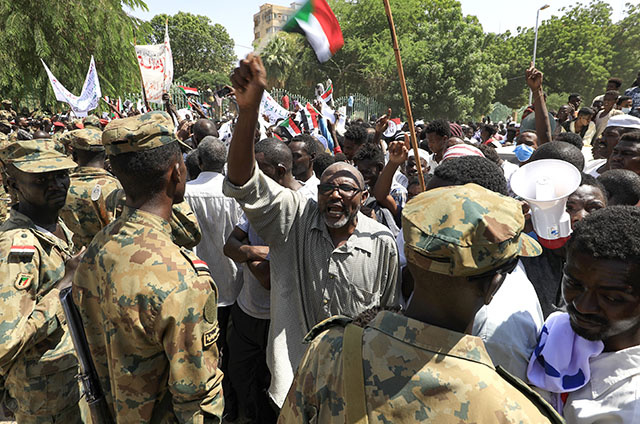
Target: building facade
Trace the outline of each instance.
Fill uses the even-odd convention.
[[[262,39],[273,33],[274,33],[281,29],[295,11],[298,6],[294,1],[289,7],[276,5],[267,3],[260,6],[260,11],[253,16],[254,22],[254,42],[257,46]]]

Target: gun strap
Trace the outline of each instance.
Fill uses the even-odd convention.
[[[368,424],[368,418],[366,408],[365,385],[363,367],[362,346],[363,328],[354,324],[348,324],[345,329],[343,340],[343,380],[345,395],[345,412],[346,424]]]

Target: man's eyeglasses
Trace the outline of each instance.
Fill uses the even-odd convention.
[[[337,185],[325,183],[318,184],[318,190],[319,194],[325,195],[329,196],[337,189],[341,197],[346,198],[350,198],[356,195],[357,193],[363,190],[358,188],[347,184],[341,184]]]

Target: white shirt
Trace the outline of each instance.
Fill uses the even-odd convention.
[[[568,424],[603,424],[616,423],[630,424],[640,422],[640,346],[636,346],[616,352],[606,352],[590,359],[591,378],[583,388],[569,394],[564,409],[563,414]]]
[[[234,261],[224,255],[223,248],[228,237],[242,216],[242,210],[234,199],[224,196],[222,189],[224,175],[216,172],[204,171],[194,180],[186,182],[185,199],[191,207],[197,218],[202,234],[201,242],[193,249],[195,254],[208,263],[212,277],[217,286],[219,295],[218,302],[219,307],[230,306],[235,302],[242,286],[242,273]]]
[[[237,304],[246,314],[257,319],[270,320],[270,290],[265,289],[250,270],[247,264],[243,264],[243,277],[244,283],[240,292],[237,298]],[[256,246],[266,246],[266,244],[257,234],[250,225],[245,215],[243,214],[241,221],[236,225],[247,234],[249,244]]]
[[[595,159],[586,163],[583,172],[592,176],[596,178],[601,174],[596,171],[607,162],[607,159]]]
[[[318,184],[320,184],[320,180],[316,177],[315,173],[306,181],[297,180],[304,186],[298,190],[305,195],[305,197],[309,198],[313,200],[317,200],[318,188]]]
[[[538,337],[544,322],[543,313],[535,290],[527,276],[523,265],[520,260],[513,272],[508,275],[490,303],[482,307],[475,316],[472,335],[480,337],[484,342],[487,350],[494,364],[502,366],[510,373],[526,382],[526,371],[531,355],[537,344]]]
[[[506,179],[509,192],[511,193],[511,191],[510,180],[512,176],[519,168],[519,166],[507,160],[503,160],[501,166],[503,170],[505,178]]]

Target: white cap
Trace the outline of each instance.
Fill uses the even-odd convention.
[[[616,127],[629,128],[640,129],[640,118],[626,114],[619,114],[621,115],[616,115],[609,118],[607,125],[607,127]]]

